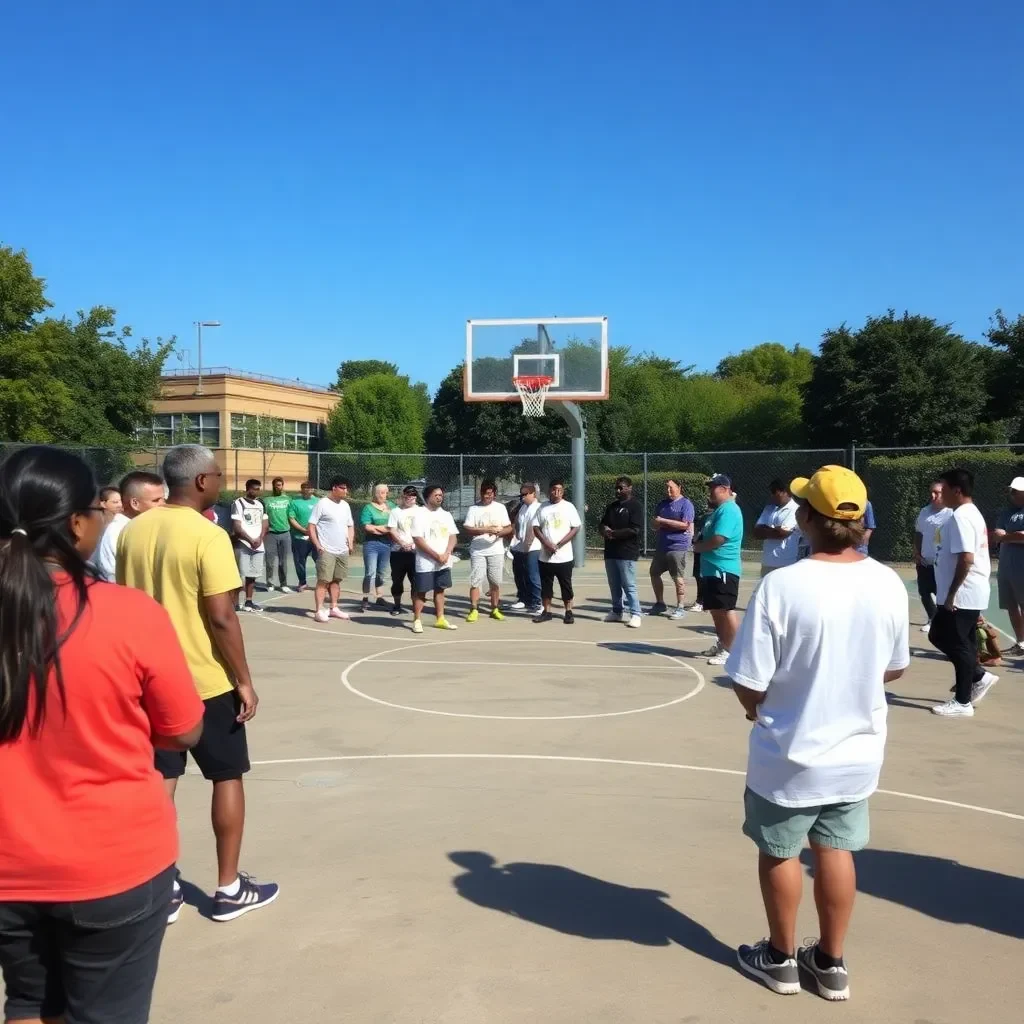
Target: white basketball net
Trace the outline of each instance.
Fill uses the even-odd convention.
[[[553,382],[553,378],[545,376],[520,376],[513,379],[522,402],[523,413],[524,417],[543,417],[545,410],[545,401],[550,387]]]

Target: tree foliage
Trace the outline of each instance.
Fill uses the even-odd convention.
[[[101,305],[73,317],[39,317],[49,306],[43,280],[35,276],[25,254],[0,246],[0,432],[3,440],[116,446],[132,444],[136,426],[150,418],[153,400],[158,396],[161,368],[174,343],[173,339],[151,346],[145,339],[130,348],[131,332],[129,327],[116,328],[115,310]]]
[[[985,434],[981,425],[988,402],[986,386],[991,350],[969,341],[929,317],[905,313],[899,318],[892,309],[885,316],[868,318],[864,327],[855,331],[844,325],[825,333],[805,393],[804,418],[811,442],[825,446],[866,445],[916,445],[965,443]]]
[[[388,361],[374,359],[363,359],[359,360],[346,360],[339,365],[336,382],[329,386],[332,390],[343,391],[348,384],[361,378],[373,375],[382,374],[397,376],[399,372],[398,365]]]
[[[376,480],[408,478],[419,475],[423,459],[415,457],[424,451],[424,427],[420,393],[409,382],[408,377],[387,373],[377,373],[355,379],[346,385],[342,398],[331,412],[327,425],[327,442],[332,451],[398,453],[414,458],[382,456],[374,474]]]

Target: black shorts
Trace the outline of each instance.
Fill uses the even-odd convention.
[[[713,575],[705,575],[700,579],[701,597],[701,603],[706,611],[733,611],[736,607],[738,595],[739,576],[728,573]]]
[[[539,561],[539,568],[542,599],[550,601],[553,597],[555,579],[559,582],[560,595],[563,603],[574,599],[574,590],[572,580],[574,562],[570,560],[563,562],[555,562]]]
[[[80,1022],[102,1022],[106,1024],[145,1024],[150,1018],[150,1007],[176,870],[172,865],[141,885],[106,898],[68,902],[44,902],[0,903],[0,958],[6,995],[5,1018],[13,1020],[34,1020],[59,1017]]]
[[[423,596],[432,591],[436,593],[445,591],[452,587],[452,577],[450,569],[444,569],[432,572],[415,572],[415,592]]]
[[[205,779],[212,782],[225,781],[241,777],[250,770],[245,725],[236,721],[240,708],[240,702],[234,690],[204,701],[203,732],[198,744],[189,752]],[[187,752],[156,749],[155,754],[155,766],[164,779],[177,779],[185,773]]]

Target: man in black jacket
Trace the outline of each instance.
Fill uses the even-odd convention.
[[[600,531],[604,539],[604,553],[606,572],[611,593],[612,610],[605,620],[611,622],[625,622],[630,628],[639,628],[641,624],[641,610],[636,581],[636,569],[640,551],[640,539],[643,527],[643,509],[639,501],[633,498],[633,486],[630,477],[622,476],[615,481],[616,499],[607,506],[600,523]]]

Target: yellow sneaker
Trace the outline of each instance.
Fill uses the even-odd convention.
[[[458,627],[454,624],[450,623],[446,618],[440,618],[435,621],[434,626],[435,628],[443,630],[456,630]]]
[[[415,619],[412,624],[412,632],[416,634],[422,634],[424,631],[423,625],[420,619]]]
[[[490,618],[497,621],[503,621],[505,617],[502,613],[499,608],[493,608],[490,613]]]
[[[466,623],[473,623],[477,621],[479,616],[478,609],[473,607],[469,612],[466,617]]]

